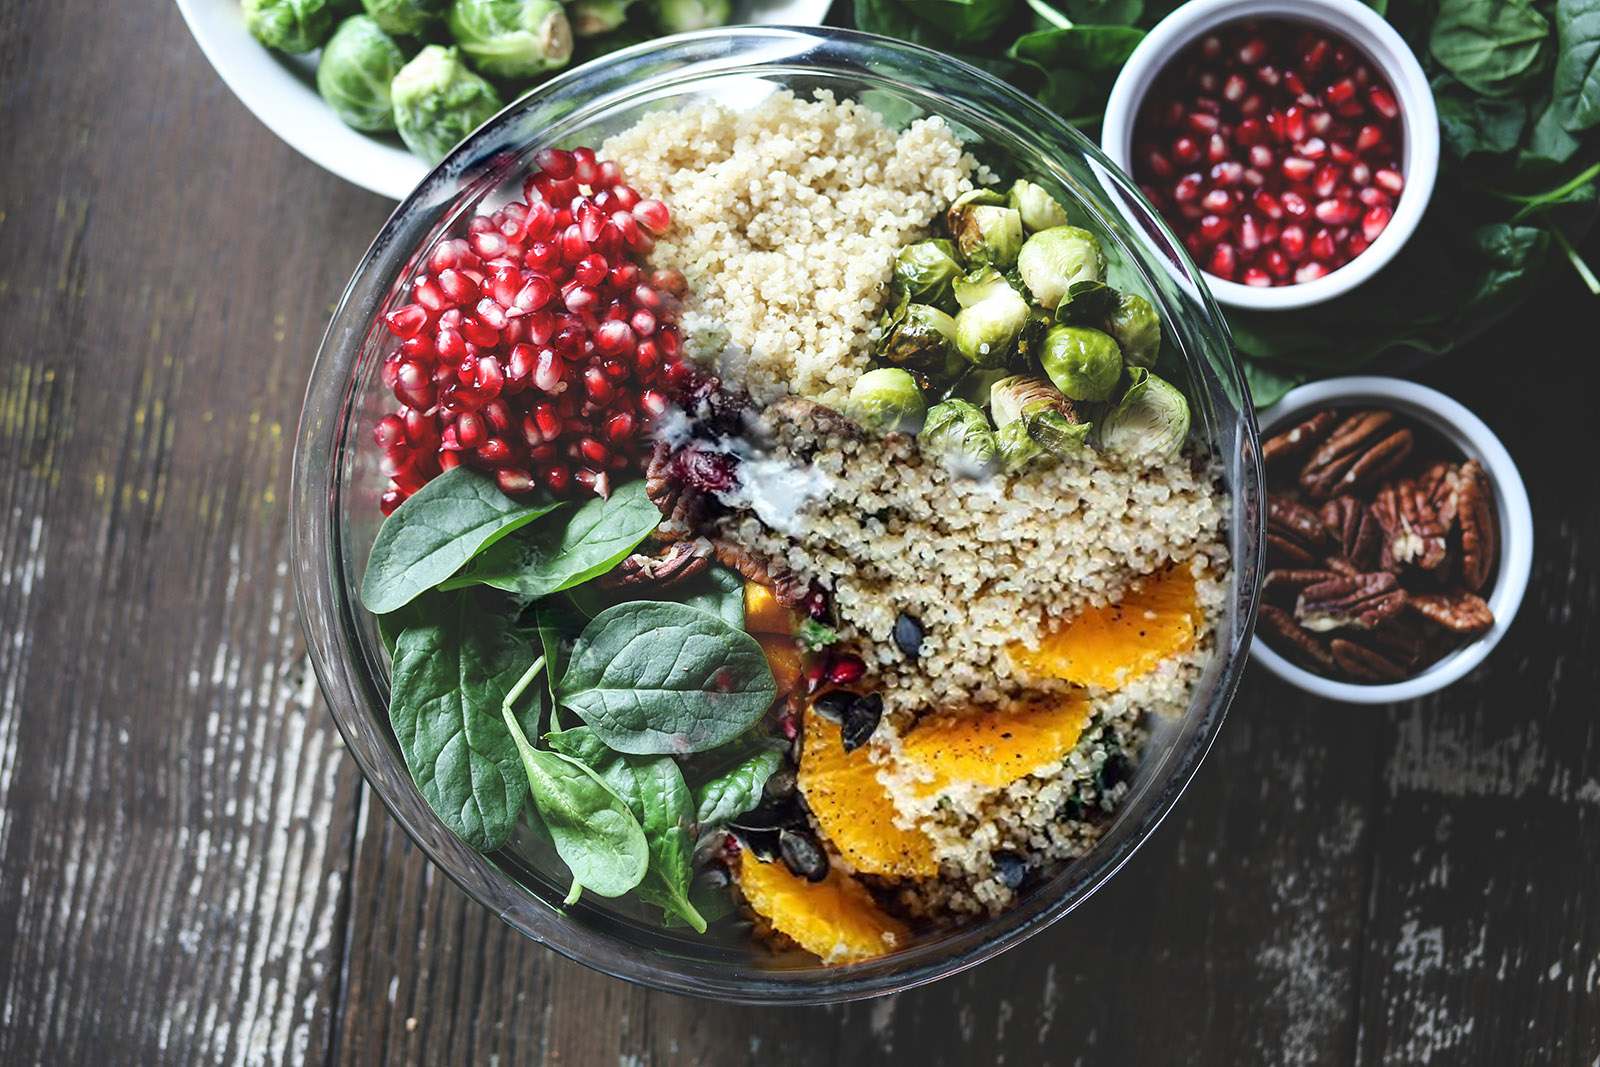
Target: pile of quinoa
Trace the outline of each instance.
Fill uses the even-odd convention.
[[[619,161],[636,186],[652,189],[673,208],[674,226],[651,253],[654,266],[682,271],[690,290],[682,318],[687,352],[702,362],[719,362],[723,377],[740,382],[762,403],[791,391],[837,406],[868,363],[871,329],[883,306],[897,249],[924,235],[939,212],[971,185],[979,168],[941,118],[919,119],[897,133],[869,108],[819,89],[809,101],[780,90],[744,113],[711,102],[653,114],[605,142],[601,154]]]

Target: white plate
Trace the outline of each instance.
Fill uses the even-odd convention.
[[[233,93],[276,135],[315,163],[353,183],[394,200],[401,200],[431,170],[428,164],[411,154],[394,135],[369,135],[346,127],[317,94],[314,81],[315,55],[295,57],[275,53],[256,42],[244,27],[239,0],[177,0],[178,6],[201,50]],[[820,25],[832,0],[735,0],[734,21],[753,24]]]

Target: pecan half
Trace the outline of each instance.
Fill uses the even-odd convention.
[[[1469,636],[1476,636],[1488,631],[1494,623],[1492,611],[1484,600],[1474,593],[1461,588],[1438,594],[1412,594],[1407,605],[1421,616],[1452,632]]]
[[[1441,517],[1428,490],[1414,480],[1404,479],[1392,486],[1387,486],[1379,493],[1386,498],[1385,515],[1392,516],[1392,525],[1384,525],[1384,555],[1397,564],[1414,566],[1423,571],[1436,571],[1446,560],[1448,553],[1448,526]]]
[[[1408,595],[1399,587],[1395,575],[1385,572],[1374,572],[1350,577],[1339,577],[1307,587],[1301,593],[1295,606],[1295,617],[1306,630],[1322,632],[1344,628],[1370,629],[1403,611]]]
[[[1340,495],[1324,503],[1320,513],[1323,524],[1330,533],[1343,558],[1362,570],[1369,570],[1377,566],[1383,531],[1364,503],[1352,495]]]
[[[1325,409],[1314,413],[1303,421],[1287,430],[1267,438],[1262,444],[1263,463],[1270,468],[1285,465],[1306,455],[1326,438],[1337,422],[1337,415],[1331,410]]]
[[[1336,667],[1329,651],[1320,640],[1300,627],[1288,612],[1272,604],[1262,604],[1257,611],[1260,629],[1271,637],[1271,644],[1291,660],[1320,673],[1331,673]]]
[[[662,514],[663,520],[653,535],[660,542],[673,542],[694,536],[718,505],[710,494],[685,483],[677,466],[676,458],[670,446],[664,442],[656,442],[645,473],[645,493]]]
[[[771,587],[778,602],[787,607],[796,607],[811,593],[808,583],[784,565],[770,562],[742,546],[719,538],[712,543],[715,557],[719,563],[734,571],[747,581]]]
[[[1447,462],[1438,462],[1426,469],[1416,480],[1447,531],[1455,524],[1459,505],[1460,472],[1457,466]]]
[[[1269,498],[1266,537],[1270,562],[1291,567],[1316,566],[1330,545],[1328,533],[1316,512],[1302,504],[1284,497]]]
[[[1262,593],[1264,600],[1292,608],[1301,591],[1310,586],[1339,577],[1337,573],[1330,570],[1308,569],[1277,569],[1268,572],[1263,580]]]
[[[1458,471],[1458,519],[1460,530],[1461,565],[1460,572],[1462,581],[1468,590],[1477,591],[1484,587],[1493,569],[1498,553],[1498,526],[1494,508],[1493,491],[1486,474],[1477,460],[1468,460]]]
[[[659,589],[665,589],[704,572],[709,568],[713,552],[711,542],[703,537],[672,543],[660,557],[636,552],[601,578],[598,584],[606,588],[649,586]]]
[[[1356,491],[1371,486],[1396,468],[1412,450],[1415,437],[1409,428],[1395,425],[1396,417],[1392,412],[1369,410],[1351,415],[1338,425],[1312,455],[1300,472],[1299,483],[1303,491],[1314,500],[1324,500],[1342,492]]]
[[[1354,681],[1369,684],[1380,684],[1401,681],[1410,675],[1407,668],[1389,658],[1380,651],[1346,638],[1334,638],[1330,644],[1330,654],[1341,671]]]

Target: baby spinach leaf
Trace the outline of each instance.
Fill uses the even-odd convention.
[[[642,479],[616,489],[609,498],[594,498],[556,522],[542,523],[515,537],[505,539],[477,557],[466,570],[443,585],[443,589],[483,583],[532,600],[575,586],[610,571],[656,528],[662,516],[646,495]]]
[[[1441,0],[1428,43],[1433,57],[1467,87],[1488,96],[1512,95],[1542,71],[1548,59],[1547,40],[1550,28],[1548,20],[1527,0]]]
[[[640,755],[692,753],[716,747],[740,735],[766,711],[776,696],[776,682],[758,643],[747,634],[698,609],[675,603],[639,601],[617,605],[604,611],[587,626],[575,646],[567,671],[556,688],[559,703],[574,710],[613,750]]]
[[[689,892],[690,903],[707,924],[733,913],[736,908],[727,877],[715,871],[707,869],[699,872],[691,882]],[[689,925],[686,921],[668,912],[663,923],[669,927]]]
[[[984,38],[995,32],[1013,12],[1014,0],[904,0],[903,5],[910,14],[959,39],[972,40]]]
[[[1143,30],[1128,26],[1081,25],[1068,28],[1045,29],[1026,34],[1017,39],[1008,52],[1011,58],[1030,64],[1044,76],[1044,85],[1038,94],[1041,101],[1069,120],[1099,117],[1117,73],[1145,34]]]
[[[769,777],[783,764],[782,749],[771,744],[755,747],[736,763],[700,785],[695,792],[696,819],[703,828],[721,825],[755,807],[762,800],[762,792]]]
[[[1561,114],[1563,125],[1568,131],[1579,132],[1600,125],[1600,0],[1556,0],[1556,24],[1558,47],[1558,58],[1554,78],[1555,103]]]
[[[434,812],[463,841],[482,852],[497,849],[508,839],[528,794],[515,744],[497,710],[525,665],[528,652],[497,616],[480,611],[469,596],[448,597],[431,621],[409,626],[397,637],[389,718],[414,782]]]
[[[623,800],[588,766],[561,753],[534,749],[518,724],[509,704],[502,707],[502,717],[520,756],[538,816],[574,880],[568,903],[575,901],[581,887],[606,897],[619,897],[638,886],[648,869],[649,853],[642,828]]]
[[[743,579],[735,572],[719,564],[713,564],[704,573],[673,585],[670,591],[674,600],[716,615],[735,628],[743,629],[745,623]],[[594,581],[568,590],[567,594],[575,608],[589,618],[593,618],[609,607],[627,600],[626,590],[606,589]]]
[[[600,770],[617,756],[588,726],[581,726],[545,734],[545,740],[551,749],[584,763],[594,769]]]
[[[510,533],[560,506],[560,501],[540,500],[520,502],[500,492],[493,479],[459,466],[436,477],[406,501],[384,521],[373,546],[362,582],[362,601],[369,610],[380,615],[397,610],[427,590],[447,580],[468,561]]]
[[[1519,98],[1500,99],[1482,96],[1466,89],[1447,75],[1439,75],[1433,83],[1442,140],[1452,156],[1460,160],[1479,153],[1496,155],[1510,152],[1517,147],[1528,118],[1527,103]]]
[[[707,924],[688,899],[693,867],[693,844],[688,830],[694,821],[693,799],[677,764],[671,757],[618,756],[600,773],[629,807],[644,830],[650,858],[648,872],[637,888],[638,897],[687,923],[698,932],[704,932]]]

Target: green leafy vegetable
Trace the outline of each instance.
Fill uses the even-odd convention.
[[[696,819],[703,829],[722,825],[760,804],[767,779],[783,764],[782,749],[769,743],[754,746],[733,764],[698,786],[695,792]]]
[[[609,571],[630,554],[660,523],[661,514],[645,493],[642,479],[615,490],[608,499],[593,498],[557,522],[541,523],[517,537],[504,540],[473,560],[472,566],[444,585],[445,589],[481,583],[533,600],[576,586]]]
[[[1539,74],[1548,60],[1549,21],[1527,0],[1441,0],[1428,44],[1433,57],[1466,86],[1487,96],[1504,96],[1514,93]]]
[[[611,760],[602,776],[627,805],[644,830],[650,861],[646,876],[636,888],[640,898],[703,933],[707,923],[688,899],[693,872],[691,827],[695,821],[694,801],[677,763],[668,756],[647,757],[620,755]]]
[[[1041,30],[1023,35],[1011,46],[1008,55],[1037,69],[1043,76],[1044,84],[1038,94],[1041,101],[1071,121],[1081,121],[1083,117],[1098,118],[1118,72],[1144,36],[1143,30],[1127,26],[1083,25]]]
[[[452,831],[473,848],[488,852],[500,847],[509,836],[527,796],[515,746],[498,710],[527,662],[527,652],[495,614],[483,611],[468,595],[451,598],[425,622],[407,627],[397,639],[389,719],[412,776],[427,803]]]
[[[800,624],[796,636],[807,649],[815,651],[837,642],[841,639],[839,633],[831,627],[807,617]]]
[[[752,637],[705,612],[680,604],[642,601],[620,604],[601,613],[583,630],[557,691],[559,702],[577,713],[612,749],[633,755],[682,754],[712,749],[743,733],[766,711],[776,696],[776,682],[759,645]]]
[[[1600,0],[1557,0],[1555,9],[1558,57],[1554,79],[1555,106],[1566,129],[1575,132],[1590,129],[1600,124]]]

